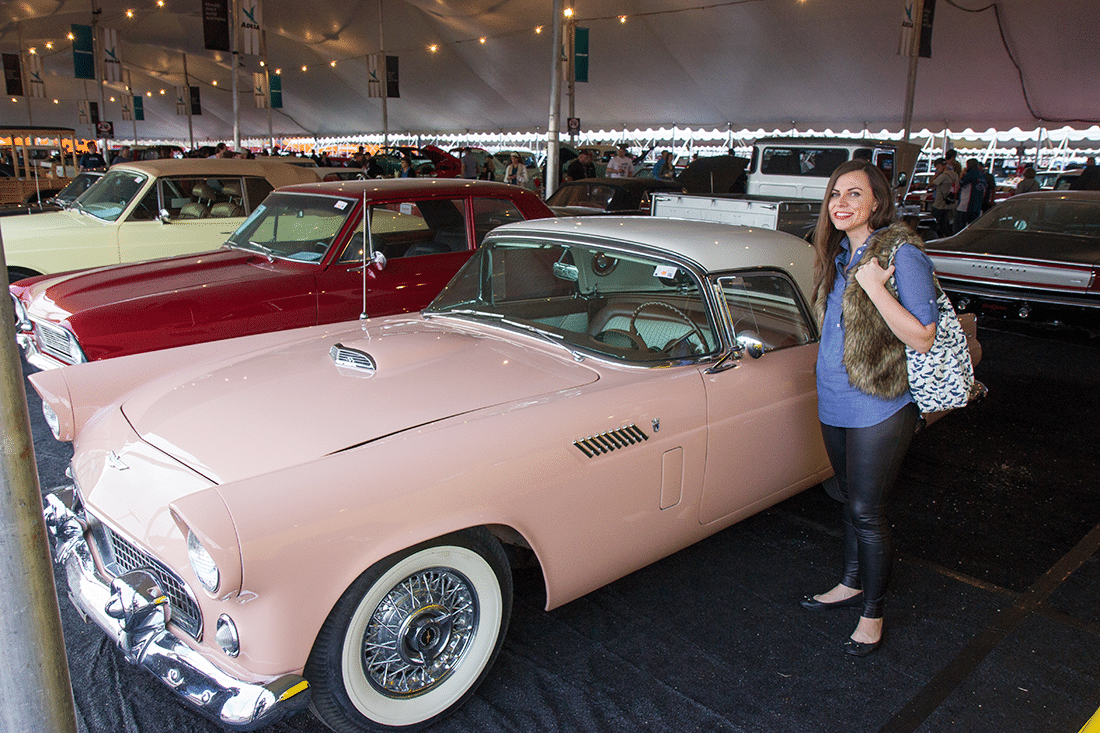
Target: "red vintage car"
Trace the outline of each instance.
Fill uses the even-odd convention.
[[[10,286],[17,318],[17,337],[31,365],[43,369],[232,337],[348,320],[414,311],[425,307],[468,259],[489,231],[505,223],[553,216],[551,211],[532,191],[493,182],[446,179],[401,179],[378,181],[350,181],[289,186],[274,191],[231,236],[220,251],[27,279]]]

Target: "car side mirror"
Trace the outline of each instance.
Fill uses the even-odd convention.
[[[161,208],[159,212],[157,219],[162,224],[166,224],[170,223],[170,212],[166,209]]]

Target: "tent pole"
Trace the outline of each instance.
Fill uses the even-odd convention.
[[[910,142],[916,81],[920,47],[920,39],[923,23],[923,16],[924,0],[914,0],[912,21],[913,25],[912,43],[909,52],[910,53],[904,116],[904,128],[902,140],[906,142]]]
[[[560,175],[560,148],[559,129],[561,70],[562,19],[563,15],[562,0],[553,0],[552,34],[551,47],[552,54],[548,132],[544,198],[550,196],[558,186]]]

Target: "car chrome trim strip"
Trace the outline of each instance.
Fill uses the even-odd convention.
[[[587,457],[591,458],[646,441],[650,437],[633,423],[625,427],[591,436],[581,440],[574,441],[573,445]]]
[[[265,727],[308,707],[310,695],[307,681],[299,675],[287,674],[263,683],[241,680],[222,670],[209,659],[182,641],[167,628],[172,611],[173,600],[164,601],[165,594],[154,574],[143,570],[131,571],[108,582],[97,572],[83,524],[76,513],[77,497],[72,487],[64,487],[46,495],[44,517],[55,560],[65,570],[70,591],[69,597],[80,613],[104,630],[118,645],[129,661],[147,670],[199,712],[233,730],[248,731]]]

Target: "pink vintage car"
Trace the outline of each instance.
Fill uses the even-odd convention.
[[[17,317],[17,338],[31,366],[43,369],[219,339],[354,319],[364,312],[372,316],[409,312],[425,308],[470,256],[490,229],[505,223],[554,215],[534,193],[499,183],[450,179],[398,179],[305,184],[281,188],[266,198],[217,251],[23,280],[9,286]],[[365,278],[364,252],[377,255]]]
[[[512,600],[511,558],[532,560],[543,572],[547,608],[556,607],[683,548],[830,476],[817,418],[814,370],[818,333],[805,303],[813,259],[809,244],[784,233],[681,220],[592,217],[530,221],[498,228],[424,312],[200,344],[37,373],[31,376],[57,439],[74,442],[73,485],[48,495],[47,524],[76,605],[116,641],[126,654],[194,706],[230,727],[252,730],[307,706],[333,731],[405,729],[430,723],[461,706],[490,671],[508,626]]]

